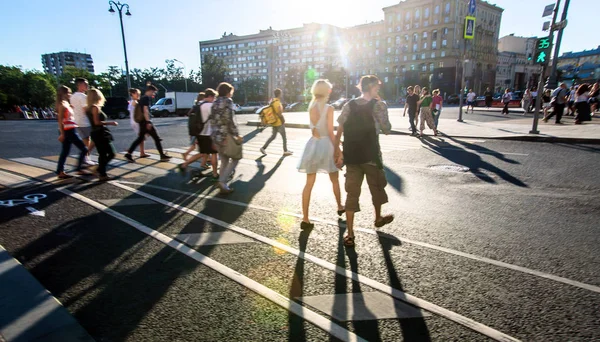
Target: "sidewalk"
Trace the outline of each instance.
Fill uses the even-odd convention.
[[[530,134],[533,122],[533,114],[522,115],[522,109],[513,109],[508,119],[503,117],[494,109],[489,110],[482,108],[475,110],[476,114],[463,114],[463,122],[458,122],[458,107],[446,108],[439,121],[439,130],[443,135],[460,138],[496,139],[507,140],[578,143],[600,144],[600,118],[594,118],[592,122],[587,122],[581,125],[575,125],[572,117],[563,117],[563,125],[556,125],[552,118],[547,124],[540,119],[538,121],[538,130],[541,134]],[[410,135],[408,117],[402,117],[402,109],[391,108],[389,112],[390,121],[392,125],[392,134]],[[309,128],[307,113],[285,113],[286,127],[295,128]],[[496,116],[497,120],[489,122],[484,122],[471,119],[479,113],[487,112]],[[258,115],[247,116],[247,126],[258,126]],[[431,135],[431,130],[426,129],[424,134]],[[335,121],[341,112],[336,111],[335,115]]]

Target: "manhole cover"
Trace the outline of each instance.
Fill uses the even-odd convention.
[[[466,172],[470,171],[470,168],[464,166],[456,165],[434,165],[429,167],[431,169],[439,171],[454,172]]]

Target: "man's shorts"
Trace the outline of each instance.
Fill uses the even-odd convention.
[[[467,104],[469,106],[474,106],[475,105],[475,101],[468,101]]]
[[[86,139],[90,137],[91,133],[91,127],[77,127],[77,131],[81,139]]]
[[[371,164],[361,164],[359,165],[346,165],[345,184],[345,189],[347,193],[345,208],[349,211],[356,212],[360,211],[359,200],[363,179],[366,177],[372,199],[372,203],[375,205],[381,205],[388,202],[388,197],[385,191],[385,187],[387,186],[387,181],[385,175],[384,170],[379,168],[375,165]]]
[[[207,154],[214,154],[218,153],[213,147],[213,143],[211,137],[209,136],[203,136],[201,135],[197,137],[197,142],[199,149],[200,153]]]

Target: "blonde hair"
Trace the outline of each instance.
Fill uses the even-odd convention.
[[[91,88],[88,92],[87,97],[87,106],[89,110],[92,106],[102,107],[106,101],[104,96],[101,91],[95,88]]]
[[[311,88],[312,97],[313,96],[308,108],[312,108],[314,104],[319,103],[326,104],[329,98],[331,90],[333,86],[328,80],[323,79],[319,79],[314,82]]]

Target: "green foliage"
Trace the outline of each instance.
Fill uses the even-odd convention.
[[[282,89],[283,90],[284,102],[293,103],[301,100],[301,96],[304,90],[304,71],[296,68],[290,68],[284,76],[284,81]]]
[[[206,88],[211,88],[216,89],[219,83],[224,82],[228,73],[228,69],[223,59],[210,54],[205,56],[202,64],[200,76],[202,85]]]
[[[345,96],[346,84],[346,71],[342,68],[335,68],[330,65],[323,74],[322,78],[329,80],[333,87],[332,92],[330,96],[330,100],[334,101],[340,98]]]
[[[0,65],[0,107],[7,109],[15,105],[24,105],[24,104],[42,107],[50,106],[54,103],[56,94],[56,87],[52,77],[43,73],[36,71],[27,71],[23,72],[20,67]]]
[[[268,93],[268,81],[259,77],[252,77],[243,79],[238,83],[234,92],[234,101],[238,103],[242,103],[244,104],[251,101],[259,101],[263,102],[267,101],[273,95]]]

